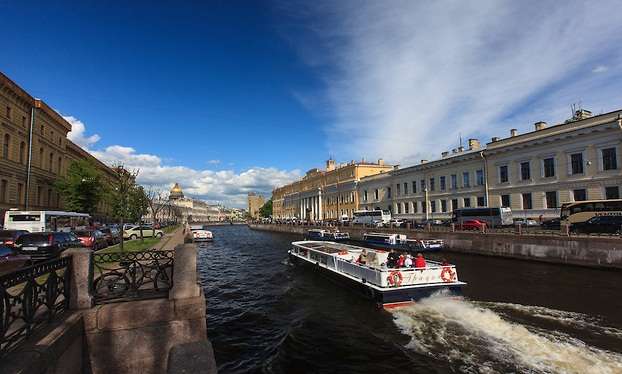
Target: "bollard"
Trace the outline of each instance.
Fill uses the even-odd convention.
[[[62,252],[61,257],[71,256],[71,262],[70,289],[69,308],[75,310],[90,309],[93,304],[93,298],[91,294],[92,269],[91,265],[92,257],[92,250],[85,248],[71,248]]]
[[[183,244],[175,247],[173,275],[173,286],[169,293],[169,300],[188,298],[200,296],[200,288],[197,283],[197,249],[195,244]]]

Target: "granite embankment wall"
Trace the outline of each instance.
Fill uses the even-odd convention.
[[[369,231],[382,232],[402,233],[407,234],[409,238],[428,239],[443,239],[447,250],[456,252],[549,262],[603,268],[622,269],[622,238],[616,237],[572,237],[557,235],[520,235],[509,233],[449,232],[431,232],[413,231],[405,229],[374,229],[359,227],[341,227],[340,231],[349,232],[352,239],[361,239],[364,233]],[[294,233],[302,235],[311,227],[305,226],[258,224],[250,224],[250,229],[279,232]]]

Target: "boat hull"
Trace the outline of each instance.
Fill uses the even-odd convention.
[[[316,273],[343,287],[353,290],[364,297],[373,301],[379,306],[387,308],[409,304],[441,292],[445,296],[462,296],[462,284],[434,284],[421,287],[414,287],[387,289],[380,290],[369,285],[339,274],[323,267],[302,259],[295,255],[290,253],[290,260],[294,265],[303,267]]]

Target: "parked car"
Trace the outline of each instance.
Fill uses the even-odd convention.
[[[105,228],[100,228],[99,230],[104,236],[109,246],[110,245],[114,245],[120,242],[121,240],[121,234],[119,229],[115,227],[103,227]]]
[[[15,242],[15,247],[18,253],[24,255],[28,255],[33,260],[45,260],[57,257],[63,251],[72,247],[81,247],[81,242],[77,237],[71,233],[63,232],[42,232],[38,233],[30,233],[21,235]]]
[[[386,222],[385,227],[405,227],[406,225],[404,220],[400,219],[392,219],[387,223]]]
[[[560,218],[556,218],[548,220],[542,222],[541,226],[543,229],[554,230],[560,230],[561,225],[561,221]]]
[[[622,216],[616,215],[618,216],[597,216],[593,217],[587,221],[580,223],[576,223],[571,226],[571,231],[578,233],[604,233],[617,234],[619,235],[622,231]]]
[[[154,229],[150,226],[142,225],[142,237],[151,237],[160,238],[164,236],[163,230]],[[128,239],[132,240],[140,238],[141,233],[140,232],[141,226],[128,227],[128,228],[124,230],[123,235],[124,239]]]
[[[529,218],[514,218],[513,221],[514,225],[526,226],[530,226],[532,227],[537,226],[539,225],[537,221],[533,219]]]
[[[18,237],[24,234],[28,234],[28,231],[24,230],[1,230],[0,233],[0,248],[3,247],[7,247],[14,248],[15,241],[16,241]]]
[[[462,230],[481,230],[487,226],[486,222],[485,221],[475,220],[466,220],[460,225]]]
[[[88,248],[94,251],[104,248],[108,246],[108,242],[106,237],[101,231],[97,230],[80,230],[74,232],[75,236],[79,239],[83,247]]]

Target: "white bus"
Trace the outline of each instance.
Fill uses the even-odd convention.
[[[28,211],[10,210],[5,213],[4,226],[4,230],[26,230],[30,232],[61,231],[70,231],[84,229],[89,225],[90,214],[82,213],[59,211]]]
[[[352,225],[361,224],[375,225],[379,226],[384,224],[388,224],[391,219],[391,212],[384,210],[358,210],[353,213]]]

